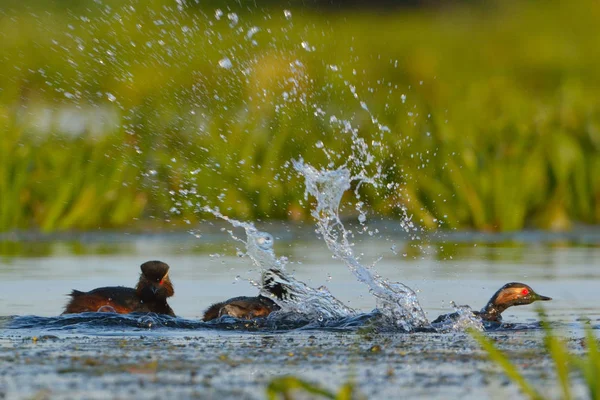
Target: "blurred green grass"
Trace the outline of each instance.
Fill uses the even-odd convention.
[[[330,162],[318,142],[338,161],[352,154],[353,141],[330,117],[350,121],[367,143],[383,140],[383,164],[389,186],[383,191],[364,186],[362,198],[379,215],[399,217],[404,207],[415,223],[433,229],[437,227],[503,231],[534,227],[545,229],[569,229],[573,223],[600,223],[600,37],[597,33],[600,5],[593,1],[504,2],[431,9],[322,13],[294,8],[288,21],[281,10],[238,10],[238,23],[228,18],[229,9],[217,20],[214,8],[177,8],[175,1],[155,0],[148,2],[103,2],[70,9],[36,3],[6,6],[0,15],[0,151],[0,230],[39,229],[44,231],[133,226],[152,218],[170,223],[194,223],[203,218],[194,203],[213,204],[232,217],[247,219],[308,219],[302,184],[286,163],[299,157],[322,167]],[[233,63],[230,69],[218,67],[226,56]],[[387,126],[392,132],[381,135],[376,123]],[[361,108],[360,100],[367,104],[370,114]],[[314,52],[301,48],[304,41]],[[261,30],[249,36],[254,25]]]
[[[478,342],[493,363],[500,367],[503,373],[514,383],[518,386],[524,398],[535,400],[545,399],[551,392],[553,398],[568,400],[572,399],[575,391],[571,379],[572,371],[581,378],[580,382],[587,393],[589,399],[596,400],[600,399],[600,384],[598,380],[600,376],[600,352],[598,348],[598,340],[591,325],[585,326],[585,337],[578,340],[582,343],[585,350],[582,354],[573,354],[570,349],[568,343],[554,331],[540,307],[537,312],[542,320],[542,324],[545,331],[544,346],[536,351],[547,356],[551,359],[550,365],[554,367],[554,372],[557,382],[556,387],[548,388],[541,392],[525,377],[517,366],[509,359],[507,355],[496,346],[494,340],[477,331],[470,332],[471,336]],[[581,397],[582,393],[578,393],[576,397]],[[560,397],[556,396],[559,391],[560,388]]]

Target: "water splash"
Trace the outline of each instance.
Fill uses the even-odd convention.
[[[41,336],[46,335],[76,335],[109,336],[148,335],[169,336],[188,335],[192,332],[221,331],[256,331],[260,332],[313,331],[322,331],[352,332],[365,329],[370,330],[374,328],[378,331],[385,330],[381,325],[382,314],[376,310],[370,313],[361,313],[340,318],[320,320],[287,313],[274,315],[274,318],[259,318],[248,321],[226,316],[207,322],[163,315],[147,314],[85,313],[46,317],[28,315],[20,316],[0,316],[0,334],[13,337]],[[543,329],[540,322],[523,323],[483,324],[481,329],[497,331],[518,331]],[[445,328],[437,325],[434,330],[443,333],[466,329],[468,326],[461,325],[454,329],[452,324],[444,324]],[[568,329],[561,323],[553,322],[551,326],[555,329]],[[600,330],[600,326],[594,326],[593,329]]]
[[[207,99],[214,99],[217,112],[209,112],[200,119],[200,132],[207,130],[205,120],[226,118],[228,128],[218,136],[226,144],[236,129],[229,126],[229,113],[219,114],[233,105],[244,110],[233,118],[234,125],[247,120],[258,98],[264,103],[270,104],[275,113],[281,116],[293,111],[307,117],[312,114],[343,134],[350,143],[350,154],[329,149],[320,141],[317,145],[327,156],[329,170],[318,170],[300,161],[293,164],[304,176],[306,181],[306,195],[311,194],[317,199],[317,209],[311,213],[318,222],[318,229],[332,253],[346,264],[361,282],[366,283],[377,300],[377,305],[394,326],[408,331],[429,325],[413,291],[403,284],[390,282],[380,276],[370,267],[362,266],[352,252],[348,234],[339,218],[338,211],[343,195],[355,183],[356,209],[359,213],[358,220],[367,233],[365,201],[360,197],[359,189],[364,182],[376,188],[382,187],[382,160],[387,150],[383,137],[391,132],[387,126],[381,123],[368,103],[368,98],[360,95],[363,87],[354,83],[357,78],[347,78],[341,73],[351,67],[342,64],[327,67],[342,81],[344,90],[358,105],[360,114],[366,114],[374,129],[370,136],[361,134],[352,114],[335,109],[331,111],[320,101],[305,63],[306,51],[313,52],[319,49],[305,38],[290,39],[286,32],[292,25],[290,10],[284,10],[285,23],[280,28],[286,39],[273,45],[274,56],[266,58],[256,57],[255,39],[266,40],[270,30],[265,26],[255,26],[255,20],[245,22],[234,12],[225,13],[218,8],[206,29],[200,29],[201,21],[194,18],[184,20],[193,28],[181,29],[185,34],[179,39],[184,41],[193,36],[208,47],[218,49],[218,57],[214,56],[216,84],[214,92],[206,84],[194,84],[187,92],[196,101],[183,103],[205,103]],[[275,296],[275,301],[286,311],[326,318],[352,315],[356,313],[331,295],[325,287],[314,289],[295,279],[285,271],[286,260],[275,256],[273,249],[273,237],[267,233],[258,231],[253,225],[228,218],[215,209],[197,207],[227,221],[235,227],[245,229],[246,239],[231,236],[245,245],[246,253],[261,270],[261,283],[252,282],[261,289],[261,294],[274,297],[267,283],[284,289],[285,296]],[[193,204],[205,204],[211,201],[195,176],[198,168],[190,172],[190,189],[168,190],[173,200],[172,215],[181,215],[187,207],[196,209]],[[228,157],[207,162],[201,166],[220,175],[225,163],[240,166],[247,162],[237,154],[229,154],[232,146],[226,145]],[[148,47],[161,49],[169,44],[164,42],[161,29],[154,34],[150,33],[146,43]],[[154,20],[156,26],[170,25],[180,27],[182,19],[178,11],[169,19]],[[258,89],[240,103],[239,93],[231,88],[254,87]],[[285,70],[284,74],[275,74],[267,79],[256,72],[272,65],[278,71]],[[236,39],[235,44],[243,37],[249,45],[228,45],[224,38]],[[187,163],[185,159],[179,165],[174,158],[168,168],[175,171]],[[342,157],[347,160],[345,166],[334,170],[335,162]],[[221,204],[228,198],[224,191],[216,197]],[[413,228],[409,215],[405,215],[406,226]],[[211,28],[216,21],[221,21],[221,28]],[[265,84],[272,79],[279,82],[273,86]],[[332,88],[326,85],[321,89],[330,93]],[[198,111],[197,107],[189,110],[192,116]],[[175,54],[178,63],[185,59]],[[201,203],[195,203],[194,197],[201,199]],[[265,33],[264,38],[258,33],[262,29]]]
[[[222,214],[219,210],[206,206],[202,210],[228,222],[234,227],[244,229],[246,236],[246,240],[237,237],[230,231],[231,236],[236,240],[245,244],[246,254],[261,271],[261,282],[250,282],[260,289],[260,294],[275,301],[282,309],[274,314],[285,315],[288,319],[294,316],[301,318],[310,318],[320,321],[357,315],[356,311],[348,307],[336,298],[323,286],[315,289],[296,279],[285,271],[286,258],[277,258],[273,249],[274,241],[273,236],[266,232],[259,231],[252,223],[239,221]]]
[[[429,323],[414,291],[401,283],[390,282],[380,276],[373,270],[373,266],[365,267],[357,259],[352,250],[352,245],[348,239],[348,233],[339,217],[339,209],[343,194],[351,188],[351,181],[356,180],[360,183],[365,181],[360,177],[352,177],[350,171],[345,167],[340,167],[335,170],[318,170],[300,160],[293,160],[293,167],[305,178],[305,198],[311,195],[318,201],[311,214],[317,222],[317,230],[334,256],[343,261],[357,278],[368,286],[370,291],[377,298],[377,306],[390,323],[399,328],[406,331],[429,327]]]
[[[447,315],[441,322],[434,324],[437,331],[442,332],[463,332],[472,329],[480,331],[485,330],[484,322],[480,317],[476,316],[470,306],[466,305],[457,305],[453,302],[451,302],[452,307],[454,308],[455,312]]]

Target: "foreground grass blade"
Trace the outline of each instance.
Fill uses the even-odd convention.
[[[592,330],[589,326],[586,330],[586,344],[588,351],[587,357],[580,358],[575,356],[574,364],[581,372],[586,383],[590,399],[595,400],[600,400],[600,352],[597,340]]]
[[[567,350],[566,344],[557,337],[553,335],[551,330],[546,326],[546,333],[545,342],[547,351],[549,352],[553,359],[557,377],[560,383],[563,395],[562,399],[567,400],[572,399],[570,388],[569,373],[569,361],[570,357]]]
[[[278,398],[289,400],[294,398],[293,392],[298,391],[302,394],[301,398],[306,398],[306,395],[314,395],[309,398],[319,397],[336,400],[350,400],[355,399],[355,385],[351,382],[347,382],[341,386],[336,394],[323,388],[301,379],[293,376],[286,376],[273,379],[267,387],[267,399],[274,400]]]
[[[516,366],[510,361],[506,355],[496,348],[492,341],[486,337],[481,333],[477,331],[470,331],[471,334],[488,354],[492,361],[501,366],[505,374],[514,382],[519,386],[523,393],[533,400],[542,400],[543,398],[527,381],[518,370]]]
[[[267,398],[270,400],[276,400],[278,397],[287,400],[292,398],[292,392],[296,390],[300,390],[313,395],[317,395],[329,399],[336,399],[336,395],[333,393],[308,382],[293,376],[287,376],[283,377],[277,378],[270,382],[267,388]]]

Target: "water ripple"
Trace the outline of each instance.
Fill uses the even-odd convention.
[[[232,331],[274,333],[318,331],[325,332],[343,332],[376,333],[389,332],[404,333],[386,323],[386,318],[377,309],[371,312],[339,318],[315,320],[287,313],[274,313],[267,318],[259,318],[252,320],[243,320],[226,316],[207,322],[163,315],[139,313],[127,314],[101,313],[87,313],[64,315],[53,317],[29,316],[14,316],[0,317],[0,329],[6,334],[13,332],[19,334],[40,334],[38,332],[72,334],[101,335],[154,332],[161,335],[168,335],[189,332],[223,332]],[[484,323],[485,331],[511,332],[543,329],[538,321],[528,323],[508,323],[498,324]],[[431,328],[418,331],[420,332],[444,332]],[[600,325],[592,328],[600,330]],[[552,328],[559,328],[555,323]]]

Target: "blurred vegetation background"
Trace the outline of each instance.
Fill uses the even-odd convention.
[[[192,224],[206,217],[197,212],[196,203],[216,205],[228,216],[245,219],[309,219],[302,184],[288,163],[299,156],[316,165],[338,164],[351,155],[354,145],[348,123],[370,144],[380,143],[387,189],[364,188],[362,198],[378,216],[413,215],[413,221],[427,228],[471,228],[490,231],[518,230],[527,227],[558,230],[569,229],[574,223],[597,224],[600,220],[600,3],[596,1],[510,1],[474,3],[414,2],[411,7],[344,7],[343,3],[321,8],[318,2],[302,7],[297,3],[270,2],[260,6],[183,0],[55,2],[10,0],[0,6],[0,231],[31,229],[43,231]],[[350,216],[357,211],[348,206],[344,213]]]

